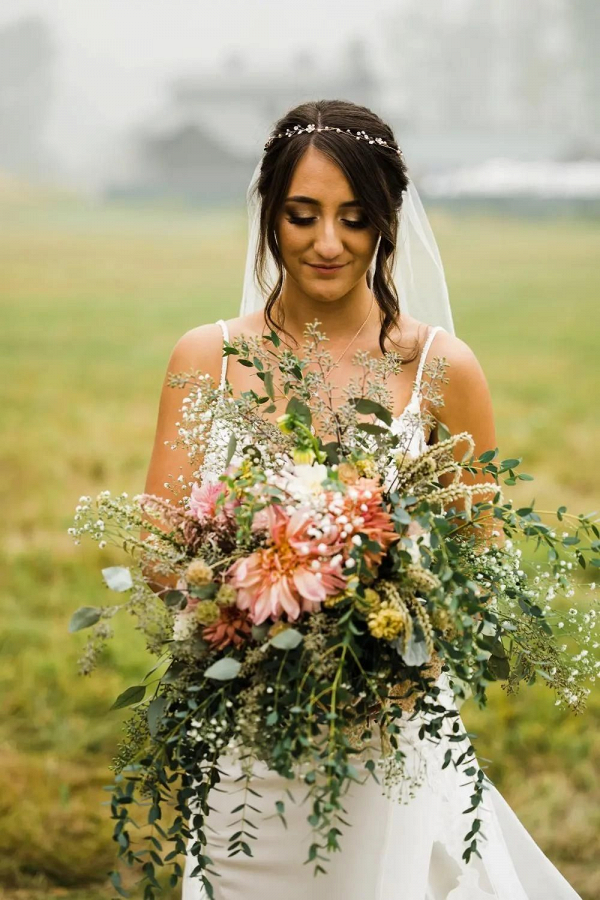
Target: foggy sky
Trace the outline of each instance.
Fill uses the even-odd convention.
[[[47,145],[66,161],[72,172],[84,172],[98,149],[98,141],[104,142],[106,153],[111,152],[111,137],[158,110],[165,96],[165,82],[177,75],[207,70],[223,62],[229,53],[240,52],[252,63],[269,68],[296,50],[312,48],[320,60],[334,54],[350,38],[360,36],[375,43],[377,31],[373,31],[374,14],[390,8],[390,0],[371,0],[366,10],[365,3],[341,0],[231,0],[219,5],[210,0],[33,0],[2,0],[0,7],[0,27],[25,15],[38,14],[51,26],[57,48],[55,97],[45,132]]]

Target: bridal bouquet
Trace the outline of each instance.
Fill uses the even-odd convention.
[[[160,869],[168,864],[173,887],[183,875],[177,859],[189,842],[209,898],[213,895],[204,828],[222,757],[239,758],[247,785],[228,851],[252,855],[253,763],[259,760],[286,778],[301,777],[308,792],[307,816],[314,836],[308,857],[321,872],[331,850],[339,850],[345,790],[357,779],[356,754],[367,754],[365,768],[387,791],[399,786],[399,800],[419,787],[407,767],[402,735],[416,722],[419,741],[447,741],[442,766],[456,765],[473,784],[464,859],[477,851],[485,777],[454,707],[441,702],[442,678],[459,701],[469,695],[484,706],[488,684],[499,679],[508,691],[541,678],[556,694],[556,703],[581,711],[598,665],[594,660],[596,612],[592,602],[582,612],[572,607],[578,572],[599,564],[600,534],[591,517],[556,510],[557,527],[545,523],[533,506],[515,509],[502,487],[531,477],[517,472],[520,459],[498,460],[495,449],[474,457],[472,436],[440,430],[440,441],[414,456],[410,437],[417,420],[397,431],[385,380],[400,369],[401,358],[390,352],[378,361],[363,353],[356,354],[357,375],[335,401],[328,377],[332,362],[316,323],[307,329],[302,357],[282,348],[278,336],[233,341],[224,351],[254,371],[257,388],[235,399],[198,372],[172,374],[171,385],[187,389],[177,441],[202,468],[182,503],[150,495],[81,497],[71,532],[77,544],[85,533],[105,546],[110,540],[131,554],[131,565],[103,568],[105,583],[125,601],[102,607],[84,607],[74,612],[70,630],[92,629],[80,666],[88,673],[111,630],[109,622],[120,609],[133,613],[157,662],[142,683],[126,689],[113,706],[134,706],[116,762],[111,807],[120,854],[130,863],[142,863],[145,897],[154,898]],[[440,404],[445,361],[428,363],[426,390],[430,408]],[[133,808],[142,809],[149,829],[146,849],[134,849],[129,831],[141,824]],[[285,822],[285,801],[279,800],[273,812]],[[168,805],[175,810],[169,825],[162,819]],[[467,476],[480,473],[488,480],[475,482]],[[116,871],[112,883],[125,896]]]

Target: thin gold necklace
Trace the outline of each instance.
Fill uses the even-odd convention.
[[[370,307],[366,317],[356,333],[345,348],[338,358],[333,362],[328,370],[328,374],[334,367],[338,365],[341,360],[352,345],[357,339],[366,325],[369,319],[374,305],[375,297],[373,293]]]

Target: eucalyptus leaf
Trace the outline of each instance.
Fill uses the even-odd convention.
[[[120,709],[137,703],[144,699],[146,691],[146,685],[135,685],[128,688],[119,695],[111,707],[111,709]]]
[[[214,680],[223,681],[231,680],[237,676],[241,667],[241,662],[231,657],[225,657],[218,660],[206,669],[205,676]]]
[[[235,434],[232,433],[230,436],[227,449],[226,462],[225,467],[229,466],[234,454],[236,449],[237,441]]]
[[[285,650],[290,650],[296,648],[303,640],[303,636],[300,632],[293,628],[289,628],[281,631],[272,638],[269,643],[278,649]]]
[[[360,398],[353,401],[355,407],[357,412],[364,415],[374,415],[379,419],[389,426],[391,426],[392,420],[392,415],[389,410],[380,404],[372,400],[365,398]]]
[[[181,591],[175,590],[168,590],[164,597],[164,601],[166,606],[171,609],[183,609],[186,604],[186,597]]]
[[[267,636],[269,629],[272,625],[268,622],[264,622],[259,625],[253,624],[251,628],[251,632],[253,640],[263,642]]]
[[[94,625],[100,618],[101,614],[101,609],[96,607],[90,607],[86,606],[80,608],[73,613],[69,625],[69,632],[75,632]]]
[[[266,392],[268,396],[271,400],[274,400],[274,390],[273,375],[271,371],[266,371],[264,374],[264,384]]]
[[[147,712],[147,717],[149,730],[152,737],[156,736],[161,719],[168,701],[165,696],[157,696],[150,702]]]
[[[301,401],[296,397],[292,397],[289,401],[286,407],[286,413],[294,416],[304,423],[305,425],[310,426],[312,419],[312,415],[308,406]]]
[[[387,429],[382,426],[372,423],[360,423],[357,427],[366,433],[377,435],[387,434]]]
[[[133,584],[131,573],[128,567],[118,566],[102,568],[102,574],[106,583],[110,589],[118,592],[122,592],[131,589]]]
[[[447,440],[451,437],[451,433],[447,426],[442,422],[438,421],[436,426],[439,439],[440,442]]]

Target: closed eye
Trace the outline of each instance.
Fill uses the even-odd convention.
[[[292,224],[298,225],[302,227],[310,224],[315,221],[316,217],[295,216],[291,215],[288,217],[288,221]],[[352,220],[342,219],[343,223],[352,228],[359,229],[366,228],[369,223],[365,220]]]

